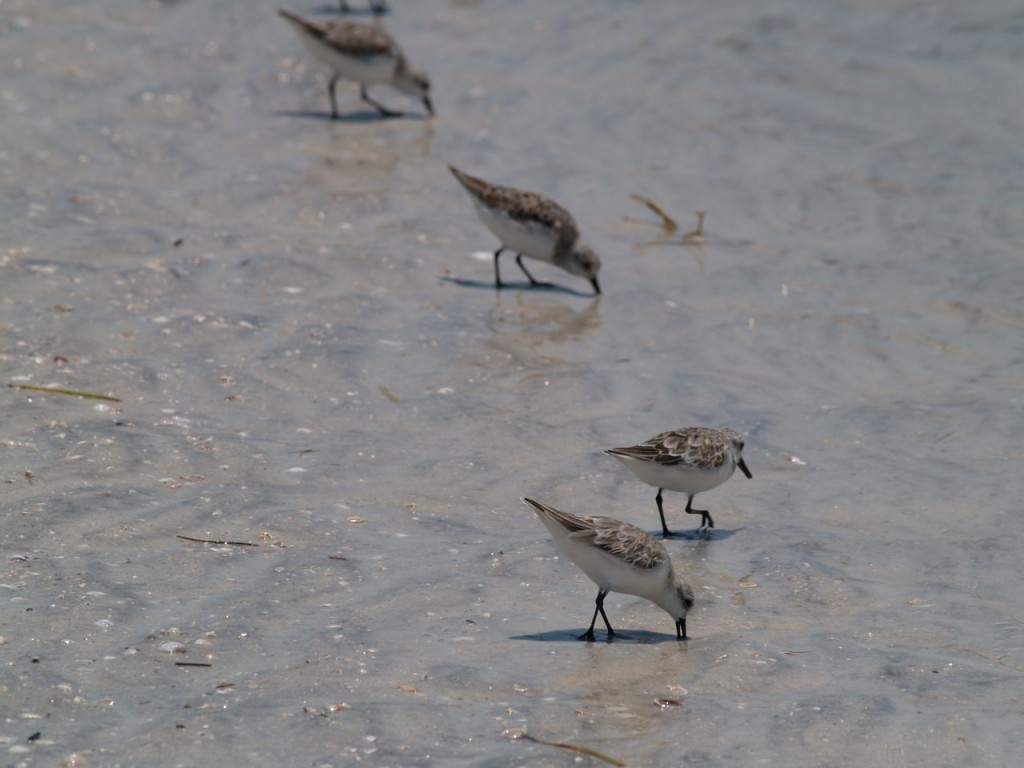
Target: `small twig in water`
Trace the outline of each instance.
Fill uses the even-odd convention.
[[[704,240],[703,227],[706,212],[702,211],[696,211],[697,221],[697,225],[695,229],[683,235],[682,240],[683,244],[690,244],[697,245],[702,244]]]
[[[187,541],[197,543],[238,546],[257,547],[260,545],[256,543],[238,541],[222,540],[213,540],[197,538],[184,535],[177,535],[177,538]]]
[[[115,397],[103,394],[64,388],[25,384],[8,383],[8,387],[18,389],[45,393],[79,397],[89,399],[100,400],[114,402],[122,402],[120,398]]]
[[[678,229],[678,225],[674,219],[658,204],[648,197],[632,193],[631,198],[645,205],[662,219],[662,227],[669,232],[673,232]]]
[[[556,747],[592,757],[619,768],[628,768],[628,764],[590,748],[573,744],[547,741],[533,736],[521,729],[508,729],[501,734],[511,740],[524,740],[543,745]]]

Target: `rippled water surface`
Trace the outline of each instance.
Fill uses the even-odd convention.
[[[4,488],[0,534],[0,763],[13,766],[600,765],[599,759],[503,735],[509,729],[594,750],[633,766],[999,766],[1019,761],[1024,667],[1020,445],[1024,407],[1024,12],[1012,1],[590,2],[393,0],[385,23],[433,80],[438,118],[422,120],[418,104],[384,87],[373,94],[411,117],[378,121],[350,83],[338,87],[343,120],[329,121],[326,79],[270,3],[1,0],[0,18],[0,364],[5,382],[106,393],[120,403],[4,388],[0,450]],[[612,594],[605,605],[624,642],[581,644],[596,588],[556,551],[521,495],[576,513],[609,514],[658,531],[654,493],[601,451],[686,424],[729,425],[746,433],[751,480],[738,476],[698,500],[716,516],[713,539],[675,538],[666,545],[698,595],[687,643],[676,643],[669,616],[638,598]],[[563,290],[526,290],[510,257],[503,273],[515,288],[496,294],[486,253],[496,245],[445,166],[450,163],[492,180],[546,192],[568,206],[603,259],[602,297],[590,297],[586,281],[541,265],[533,271]],[[680,221],[671,234],[631,194],[647,195]],[[667,493],[670,526],[689,529],[684,495]],[[703,245],[682,244],[697,210],[708,212]],[[291,8],[322,19],[338,16],[329,3]]]

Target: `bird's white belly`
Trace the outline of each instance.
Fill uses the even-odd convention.
[[[616,592],[646,597],[659,591],[665,581],[668,566],[666,562],[649,569],[636,568],[621,560],[589,544],[577,542],[566,538],[555,538],[556,547],[562,555],[577,565],[599,588]]]
[[[476,209],[481,219],[486,226],[502,243],[506,248],[531,258],[551,262],[553,258],[557,233],[549,227],[513,218],[477,202]]]
[[[627,570],[621,569],[613,574],[612,582],[608,589],[612,591],[642,597],[654,602],[654,598],[664,590],[668,568],[667,563],[651,569],[640,570],[633,568]]]
[[[664,465],[613,454],[632,471],[637,478],[650,485],[668,490],[695,494],[712,489],[726,481],[734,472],[735,466],[728,462],[719,467],[704,469],[680,464],[674,465]]]

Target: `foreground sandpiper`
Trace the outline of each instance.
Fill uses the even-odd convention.
[[[662,502],[662,491],[666,489],[685,493],[689,496],[685,511],[690,514],[699,514],[703,518],[697,531],[713,529],[714,522],[708,510],[696,510],[692,508],[692,500],[696,494],[719,486],[731,477],[737,467],[750,479],[752,476],[742,457],[744,442],[742,435],[734,430],[699,427],[690,427],[678,430],[663,432],[638,445],[611,449],[604,451],[621,461],[641,481],[658,488],[656,500],[665,538],[671,535],[665,521]]]
[[[382,116],[399,117],[403,112],[390,110],[369,96],[367,87],[377,84],[387,84],[404,93],[421,99],[428,114],[434,115],[430,94],[430,84],[428,76],[410,65],[395,40],[380,27],[346,20],[315,22],[303,18],[286,10],[280,9],[279,14],[294,26],[307,49],[313,57],[332,72],[329,88],[333,119],[337,119],[338,113],[335,89],[340,78],[359,82],[362,100],[377,109]]]
[[[539,194],[507,186],[492,184],[449,166],[451,172],[471,196],[481,220],[502,243],[494,254],[495,282],[497,290],[503,288],[499,268],[499,256],[507,249],[516,253],[516,261],[533,286],[550,285],[536,281],[522,262],[523,256],[550,263],[570,273],[589,279],[596,295],[601,293],[597,277],[601,265],[598,257],[591,247],[580,241],[578,228],[571,214],[557,203]]]
[[[677,640],[686,640],[686,614],[694,605],[693,589],[675,572],[665,547],[646,532],[634,526],[609,517],[594,516],[582,517],[562,512],[527,497],[523,501],[531,506],[550,533],[559,552],[578,566],[599,587],[595,610],[590,626],[578,639],[590,641],[595,640],[594,627],[599,612],[606,626],[609,641],[616,635],[603,609],[604,598],[612,591],[643,597],[667,611],[675,622]]]

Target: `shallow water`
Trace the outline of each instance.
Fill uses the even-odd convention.
[[[244,2],[0,2],[0,221],[0,356],[6,381],[114,394],[120,404],[6,389],[0,454],[6,490],[0,539],[0,741],[4,765],[572,765],[574,753],[501,736],[507,728],[595,749],[632,765],[1011,765],[1020,751],[1024,603],[1019,589],[1024,219],[1021,208],[1024,16],[1014,2],[490,3],[394,0],[386,23],[435,82],[436,121],[419,120],[418,105],[384,88],[376,96],[414,116],[378,122],[348,84],[338,87],[344,120],[329,122],[326,80],[273,9]],[[606,607],[630,642],[579,644],[596,589],[554,547],[519,497],[529,495],[572,512],[610,514],[657,531],[654,493],[600,451],[685,424],[727,425],[746,432],[751,471],[698,498],[718,523],[713,540],[673,539],[667,546],[698,594],[687,644],[676,643],[670,618],[646,601],[612,594]],[[590,298],[586,281],[540,266],[533,271],[568,290],[493,292],[491,263],[470,257],[495,246],[445,164],[552,195],[570,208],[604,261],[601,298]],[[650,196],[681,221],[667,239],[631,192]],[[681,245],[696,209],[708,211],[704,245]],[[670,527],[691,528],[681,494],[666,494]],[[258,545],[201,545],[178,536]],[[659,710],[657,697],[679,699],[681,709]],[[332,4],[293,9],[327,17]]]

